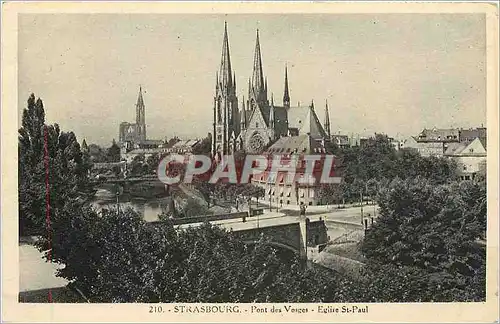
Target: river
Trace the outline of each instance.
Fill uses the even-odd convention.
[[[133,209],[143,216],[144,220],[149,222],[158,220],[158,215],[162,213],[169,204],[170,198],[166,196],[164,197],[142,198],[134,197],[124,194],[120,196],[118,201],[120,209],[128,208],[129,207]],[[104,208],[116,208],[117,204],[116,195],[105,189],[98,189],[91,203],[98,211]]]

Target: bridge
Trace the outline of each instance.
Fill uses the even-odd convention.
[[[90,181],[92,187],[96,188],[100,188],[107,189],[111,191],[115,191],[118,187],[122,193],[129,193],[134,185],[141,184],[139,183],[149,184],[150,187],[154,187],[156,191],[168,192],[169,189],[168,186],[161,182],[156,175],[148,175],[140,177],[121,178],[115,177],[107,177],[99,179],[94,179]]]
[[[325,222],[321,217],[312,216],[307,218],[303,217],[287,216],[277,212],[260,215],[249,216],[247,211],[223,215],[217,215],[194,217],[189,221],[181,219],[173,220],[175,227],[181,229],[200,226],[206,221],[232,232],[246,244],[255,244],[263,237],[268,239],[270,245],[292,251],[297,254],[302,258],[307,258],[307,247],[314,247],[327,243],[329,239]],[[161,225],[161,221],[149,223],[152,225]]]

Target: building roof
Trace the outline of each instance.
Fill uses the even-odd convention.
[[[449,143],[447,149],[444,154],[450,156],[486,156],[486,149],[480,139],[476,137],[472,142],[466,143],[465,142],[461,143]]]
[[[288,110],[288,127],[291,128],[295,128],[299,129],[302,127],[303,123],[307,116],[310,109],[310,107],[308,106],[297,106],[295,107],[290,107]]]
[[[282,137],[278,140],[266,150],[266,153],[279,154],[289,154],[296,153],[303,154],[326,153],[324,146],[320,141],[316,140],[310,136],[305,134],[302,134],[298,136],[290,136]]]
[[[425,129],[418,135],[418,141],[458,141],[459,139],[459,130],[457,129],[439,129],[435,128],[431,129],[427,129],[423,128]]]
[[[173,148],[190,147],[192,147],[198,143],[200,141],[197,139],[193,140],[189,139],[187,140],[182,140],[176,143],[171,147]]]
[[[467,146],[467,144],[463,143],[449,143],[447,148],[444,154],[447,155],[457,155],[461,153]]]
[[[164,142],[165,141],[161,140],[145,139],[147,140],[138,141],[137,144],[141,145],[160,145],[164,143]]]

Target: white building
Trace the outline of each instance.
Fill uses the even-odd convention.
[[[469,143],[450,143],[445,153],[445,156],[456,161],[457,162],[459,175],[462,180],[473,180],[478,173],[486,173],[486,164],[487,154],[485,146],[485,143],[478,138]]]

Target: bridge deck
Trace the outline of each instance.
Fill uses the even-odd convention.
[[[235,219],[214,221],[210,223],[212,224],[218,225],[228,230],[239,231],[260,228],[269,227],[299,223],[300,218],[295,216],[288,216],[278,212],[269,212],[257,218],[257,216],[245,219],[248,221],[244,222],[243,223],[242,219]],[[204,223],[192,223],[188,224],[179,225],[178,228],[197,227]],[[308,217],[310,221],[314,221],[319,220],[320,216],[314,215]]]

